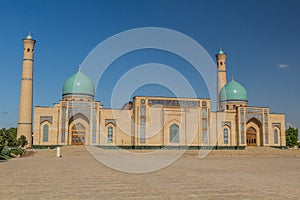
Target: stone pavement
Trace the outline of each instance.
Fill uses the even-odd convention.
[[[62,149],[62,158],[55,158],[55,150],[38,150],[33,156],[19,159],[12,159],[6,162],[0,162],[0,199],[108,199],[299,199],[300,181],[299,169],[300,165],[300,151],[275,150],[271,149],[249,149],[242,151],[214,151],[207,157],[199,160],[197,151],[190,151],[186,153],[173,164],[165,168],[151,173],[135,174],[120,172],[107,167],[94,158],[82,147],[69,147]],[[116,150],[98,150],[103,154],[108,154],[112,156],[120,156]],[[170,151],[165,154],[175,152]]]

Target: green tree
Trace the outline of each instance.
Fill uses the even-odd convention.
[[[1,154],[3,149],[5,145],[5,143],[4,139],[1,134],[1,129],[0,132],[0,154]]]
[[[23,150],[19,147],[27,144],[27,141],[25,136],[24,136],[18,140],[17,139],[17,128],[11,128],[7,129],[3,128],[1,129],[0,130],[0,159],[8,159],[12,157],[11,153],[15,154],[22,154]]]
[[[292,147],[296,146],[298,142],[298,129],[296,128],[289,127],[286,131],[286,144],[287,146]]]
[[[19,146],[23,147],[28,144],[28,142],[25,136],[23,135],[21,135],[19,139],[18,137],[18,142]]]
[[[18,147],[19,145],[17,139],[17,128],[11,128],[7,129],[3,128],[0,131],[0,139],[1,137],[0,141],[3,146],[6,142],[7,144],[7,146],[12,147]]]

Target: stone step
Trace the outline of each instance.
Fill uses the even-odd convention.
[[[282,150],[276,148],[264,146],[247,146],[245,149],[245,150],[250,151],[274,151],[274,152],[276,151],[277,152]]]
[[[291,155],[291,150],[286,150],[278,149],[270,147],[265,147],[249,146],[242,150],[216,150],[208,151],[209,156],[223,157],[226,156],[272,156],[287,155]],[[91,156],[85,146],[78,146],[72,145],[74,146],[65,146],[61,147],[61,156],[64,157],[84,157]],[[39,149],[37,150],[30,150],[33,151],[31,155],[39,157],[56,157],[56,149]],[[185,155],[198,155],[200,151],[190,150],[185,153]],[[113,153],[113,154],[117,152],[118,151],[110,150],[102,150],[104,152]],[[136,151],[140,153],[144,152],[145,151],[137,150],[130,150],[134,152]],[[293,154],[297,155],[299,151],[295,150]],[[169,153],[174,153],[175,150],[170,150]],[[99,149],[95,147],[97,151],[99,150],[101,149]]]
[[[65,146],[61,147],[61,155],[64,156],[89,156],[89,154],[85,147],[86,146],[80,145],[72,145],[74,146],[70,145],[72,146]]]
[[[85,157],[90,155],[84,146],[80,146],[79,145],[75,146],[63,146],[59,149],[61,149],[60,153],[62,157],[79,156],[83,156]],[[41,149],[29,150],[33,152],[31,154],[32,156],[41,157],[56,157],[57,148],[53,149]]]

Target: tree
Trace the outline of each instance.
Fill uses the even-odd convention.
[[[13,156],[12,153],[15,155],[24,153],[23,152],[23,150],[19,147],[22,146],[22,147],[27,144],[27,141],[25,136],[21,136],[20,139],[17,140],[17,128],[11,128],[7,129],[3,128],[1,129],[0,130],[0,159],[8,159],[12,157]]]
[[[18,137],[18,142],[19,146],[23,147],[28,144],[28,142],[25,136],[23,135],[21,135],[19,139]]]
[[[297,128],[289,127],[286,131],[286,145],[290,147],[293,147],[297,145],[298,141],[298,130]]]
[[[7,146],[12,147],[18,147],[19,145],[17,139],[17,129],[15,128],[11,128],[7,129],[3,128],[0,131],[0,139],[1,137],[0,142],[3,146],[5,142],[6,144],[7,142]]]

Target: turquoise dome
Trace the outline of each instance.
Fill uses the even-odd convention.
[[[248,97],[246,89],[240,84],[237,82],[233,80],[232,81],[228,83],[221,89],[220,94],[220,101],[248,101]]]
[[[95,92],[95,88],[93,83],[91,79],[83,73],[80,71],[79,71],[75,74],[74,74],[65,81],[63,86],[62,93],[63,97],[65,95],[84,95],[93,96],[94,98]]]

